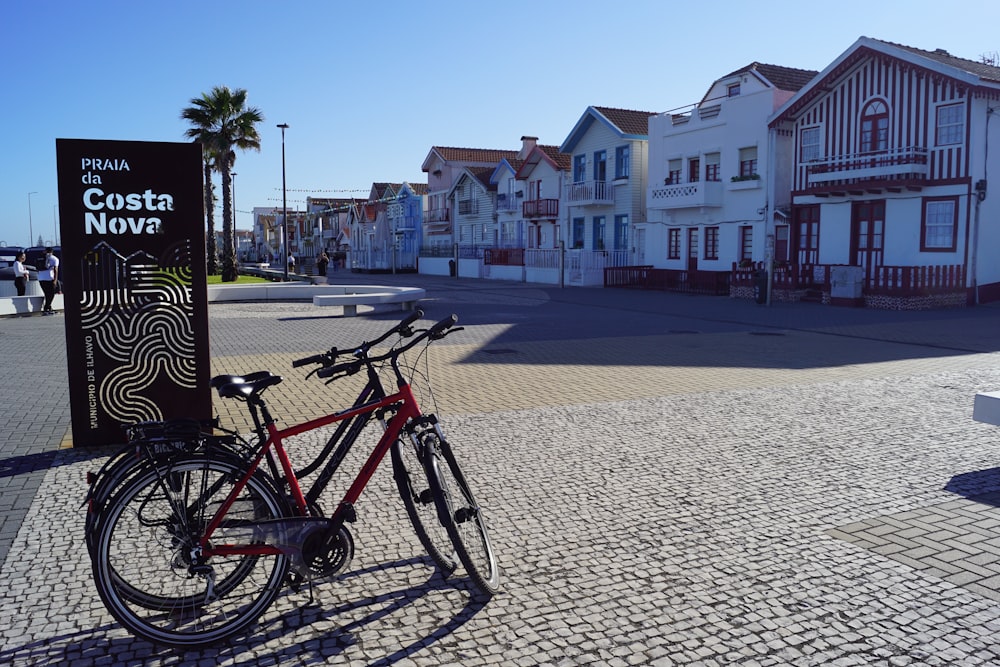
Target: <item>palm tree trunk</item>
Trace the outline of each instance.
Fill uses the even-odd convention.
[[[236,263],[234,237],[233,216],[231,201],[231,179],[229,159],[224,155],[221,166],[223,210],[223,237],[222,260],[222,282],[236,282],[238,275],[238,268]]]
[[[218,258],[214,225],[214,199],[212,183],[212,179],[213,167],[210,159],[206,159],[204,163],[204,189],[205,209],[207,224],[206,250],[207,260],[206,269],[208,275],[215,275],[219,274]]]

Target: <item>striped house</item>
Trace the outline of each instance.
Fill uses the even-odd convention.
[[[773,229],[776,278],[784,276],[791,286],[825,289],[825,296],[874,307],[915,308],[970,304],[1000,299],[1000,197],[987,198],[987,173],[1000,173],[1000,148],[996,114],[1000,107],[1000,67],[953,56],[943,50],[929,51],[862,37],[775,112],[768,122],[772,133],[793,143],[790,202],[776,201],[785,217]]]

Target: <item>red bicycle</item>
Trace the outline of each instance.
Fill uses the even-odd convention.
[[[155,643],[181,649],[202,648],[242,633],[268,609],[285,585],[300,586],[339,573],[349,564],[355,545],[347,525],[356,520],[356,503],[385,455],[390,452],[397,487],[420,541],[446,577],[461,563],[476,588],[487,596],[498,591],[500,575],[485,518],[435,414],[423,414],[401,367],[401,355],[423,342],[425,346],[461,329],[453,315],[423,330],[412,326],[424,314],[418,310],[375,341],[363,343],[346,354],[336,349],[293,362],[293,366],[319,365],[311,374],[331,381],[365,371],[368,380],[352,407],[297,425],[279,429],[262,396],[266,389],[281,384],[282,377],[268,373],[214,378],[213,383],[221,397],[244,400],[252,414],[258,439],[256,447],[215,446],[201,437],[196,446],[163,448],[134,443],[137,451],[149,450],[107,490],[95,516],[87,520],[96,588],[109,611],[129,632]],[[370,421],[379,421],[385,430],[331,516],[326,517],[316,501]],[[284,439],[336,424],[337,428],[315,460],[297,472],[285,447]],[[385,353],[374,355],[372,349],[395,333],[400,339]],[[389,368],[397,386],[390,392],[384,388],[380,371]],[[300,480],[323,467],[307,492]]]

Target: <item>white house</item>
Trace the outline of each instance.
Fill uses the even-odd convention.
[[[636,264],[686,271],[730,271],[734,263],[764,261],[767,253],[767,223],[775,200],[788,202],[788,169],[772,174],[771,162],[789,161],[791,157],[791,143],[769,143],[768,118],[818,72],[754,62],[715,80],[699,103],[685,113],[664,113],[649,117],[649,186],[646,191],[647,219],[636,233],[645,234],[644,250]]]
[[[795,142],[791,165],[791,226],[788,246],[775,249],[779,260],[784,252],[792,266],[801,267],[796,279],[833,293],[840,287],[843,298],[879,307],[916,308],[1000,300],[1000,196],[989,196],[988,173],[1000,174],[1000,67],[956,57],[941,49],[932,51],[861,37],[773,115],[769,123],[774,133]],[[830,277],[837,271],[841,276],[839,283]]]
[[[567,248],[601,253],[597,255],[580,253],[568,255],[572,277],[580,276],[584,284],[592,284],[601,274],[605,266],[630,264],[643,254],[641,238],[632,239],[633,224],[646,220],[646,156],[649,118],[653,112],[589,106],[558,150],[570,156],[570,173],[560,198],[566,227],[564,237]],[[597,266],[590,263],[591,259],[599,259]],[[571,266],[576,261],[582,262],[578,267]]]

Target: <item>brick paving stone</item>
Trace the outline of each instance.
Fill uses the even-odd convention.
[[[485,606],[474,605],[461,579],[440,581],[408,526],[388,470],[379,470],[359,504],[356,557],[340,580],[317,584],[318,607],[305,607],[305,595],[285,592],[262,619],[261,632],[235,645],[181,657],[152,648],[119,629],[94,592],[79,529],[84,473],[104,459],[79,450],[58,450],[68,431],[68,411],[53,400],[11,416],[11,423],[30,426],[37,412],[46,421],[8,445],[6,464],[25,471],[0,476],[0,487],[19,488],[32,502],[0,507],[0,516],[16,525],[0,563],[0,664],[150,664],[639,665],[774,665],[997,664],[1000,572],[982,577],[1000,543],[984,526],[997,515],[972,497],[1000,489],[1000,475],[994,475],[997,431],[970,418],[974,393],[1000,388],[1000,361],[995,338],[1000,310],[988,308],[942,313],[880,313],[799,305],[763,308],[728,300],[606,290],[558,290],[518,284],[429,279],[428,319],[456,311],[469,329],[432,348],[428,357],[439,409],[488,513],[505,579],[503,591]],[[289,366],[298,356],[376,335],[398,314],[339,318],[306,304],[226,304],[211,307],[213,373],[277,368],[286,380],[269,392],[276,412],[289,421],[308,418],[353,397],[346,383],[324,386]],[[60,328],[37,329],[0,319],[0,333],[30,369],[33,348],[54,349],[53,375],[58,375]],[[222,419],[245,428],[247,420],[235,404],[216,401]],[[294,446],[295,455],[318,451],[322,438],[304,438]],[[899,552],[877,554],[876,541]],[[754,336],[762,328],[783,336]]]

